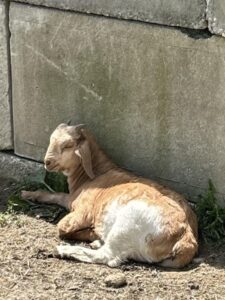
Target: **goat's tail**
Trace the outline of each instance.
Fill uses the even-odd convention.
[[[197,240],[189,224],[185,232],[181,238],[181,239],[176,242],[172,250],[172,254],[170,258],[166,259],[159,264],[164,267],[175,268],[181,268],[190,263],[193,258],[197,252],[198,250],[198,245]]]

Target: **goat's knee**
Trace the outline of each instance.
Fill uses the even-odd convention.
[[[58,227],[58,233],[60,238],[63,239],[73,240],[82,241],[92,242],[99,239],[99,238],[91,228],[83,229],[85,230],[80,229],[76,229],[73,227],[68,227],[64,226],[64,224],[59,222]]]
[[[58,224],[57,223],[58,233],[60,238],[65,236],[69,233],[70,229],[69,231],[69,225],[68,227],[65,221],[66,219],[64,218],[60,220]]]
[[[74,226],[69,225],[67,221],[66,223],[64,219],[63,219],[57,224],[58,230],[58,234],[61,239],[72,239],[71,235],[76,232],[76,228],[75,230]]]
[[[58,228],[58,234],[59,238],[63,239],[67,239],[69,234],[70,233],[64,230],[59,227]]]

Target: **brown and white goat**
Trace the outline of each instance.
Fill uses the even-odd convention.
[[[117,267],[123,262],[131,259],[151,263],[158,263],[163,266],[175,268],[183,267],[191,261],[198,249],[197,236],[197,222],[195,214],[181,195],[150,180],[138,177],[116,166],[100,149],[94,138],[87,129],[82,129],[78,126],[69,126],[65,124],[60,124],[51,135],[50,142],[45,158],[45,166],[48,171],[63,172],[68,178],[69,194],[58,193],[36,192],[22,191],[22,197],[45,203],[56,203],[66,208],[71,212],[58,223],[59,235],[64,238],[82,241],[91,241],[94,249],[79,246],[61,245],[56,248],[61,257],[70,257],[85,262],[106,264],[111,267]]]

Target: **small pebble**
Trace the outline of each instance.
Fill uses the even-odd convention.
[[[189,282],[188,287],[192,290],[198,290],[199,288],[199,284],[193,282]]]
[[[205,259],[202,257],[197,257],[199,258],[194,258],[193,261],[193,263],[198,264],[199,264],[203,263]]]
[[[125,276],[123,275],[125,274],[119,273],[117,274],[113,274],[106,277],[104,281],[107,287],[119,288],[124,286],[127,285],[127,281]]]

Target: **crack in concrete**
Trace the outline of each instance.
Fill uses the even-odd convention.
[[[70,77],[67,73],[68,72],[63,71],[59,66],[45,55],[32,47],[31,45],[27,44],[25,46],[38,56],[40,57],[50,65],[65,76],[68,80],[73,82],[79,86],[81,88],[87,93],[92,95],[96,100],[101,101],[103,100],[102,96],[98,95],[95,91],[91,89],[84,84],[79,82],[73,78]]]
[[[66,76],[67,76],[67,73],[62,70],[62,69],[45,55],[32,47],[31,45],[27,44],[24,46],[31,50],[34,54],[40,57],[44,60],[50,65],[57,70],[62,73]]]
[[[54,34],[49,43],[51,48],[53,48],[53,43],[56,38],[58,33],[64,22],[64,20],[60,22],[56,29]]]
[[[13,112],[13,108],[12,89],[12,75],[11,56],[11,51],[10,42],[11,34],[9,24],[9,16],[10,4],[10,0],[7,0],[3,1],[5,9],[5,25],[6,35],[7,51],[7,55],[8,75],[8,94],[9,104],[10,114],[11,134],[11,141],[12,149],[14,149],[14,131]]]

